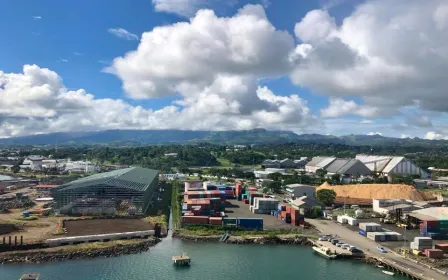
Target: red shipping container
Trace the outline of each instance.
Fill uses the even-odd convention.
[[[255,187],[249,187],[249,189],[248,187],[249,191],[257,191],[257,188]]]
[[[222,225],[222,217],[210,217],[209,219],[209,223],[212,225]]]
[[[425,255],[429,258],[443,258],[443,251],[439,249],[425,249]]]
[[[209,224],[209,217],[207,216],[183,216],[182,218],[182,222],[186,224]]]
[[[436,244],[435,246],[435,250],[436,249],[442,250],[445,254],[448,254],[448,244]]]

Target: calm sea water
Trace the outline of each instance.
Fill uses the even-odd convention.
[[[49,264],[31,265],[0,265],[0,280],[17,280],[24,273],[39,272],[42,280],[146,280],[150,279],[165,280],[177,279],[240,280],[302,279],[337,280],[354,279],[367,280],[388,279],[388,276],[381,273],[381,269],[358,262],[345,260],[327,260],[317,255],[308,247],[277,245],[273,246],[265,245],[228,245],[216,243],[196,243],[167,238],[149,251],[141,254],[105,259],[70,261]],[[192,259],[192,264],[189,268],[173,267],[171,260],[171,256],[181,254],[186,251]],[[406,279],[395,275],[394,279]]]

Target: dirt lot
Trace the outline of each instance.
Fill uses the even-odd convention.
[[[249,211],[249,205],[241,202],[243,201],[231,200],[227,200],[225,213],[230,217],[246,217],[250,218],[254,217],[259,218],[263,218],[264,227],[265,229],[296,228],[290,224],[287,224],[279,220],[275,217],[270,215],[264,214],[255,214]]]
[[[149,230],[154,227],[148,223],[138,219],[97,219],[95,220],[82,220],[64,221],[64,226],[67,230],[67,236],[93,235],[98,234],[116,233]]]

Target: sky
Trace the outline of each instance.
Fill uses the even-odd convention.
[[[70,1],[48,0],[3,0],[0,22],[0,138],[57,132],[117,129],[243,130],[256,128],[336,135],[357,134],[379,134],[392,137],[417,137],[429,139],[448,139],[448,0],[234,0],[86,0]]]

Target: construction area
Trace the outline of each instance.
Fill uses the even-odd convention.
[[[146,214],[152,207],[154,203],[159,197],[159,184],[158,171],[139,167],[133,167],[97,174],[68,183],[51,190],[51,194],[54,199],[56,212],[67,215],[127,215]]]
[[[141,219],[81,219],[79,220],[66,220],[63,222],[66,233],[60,236],[77,236],[92,235],[103,234],[116,233],[129,232],[150,230],[154,229],[154,225],[151,224]]]

